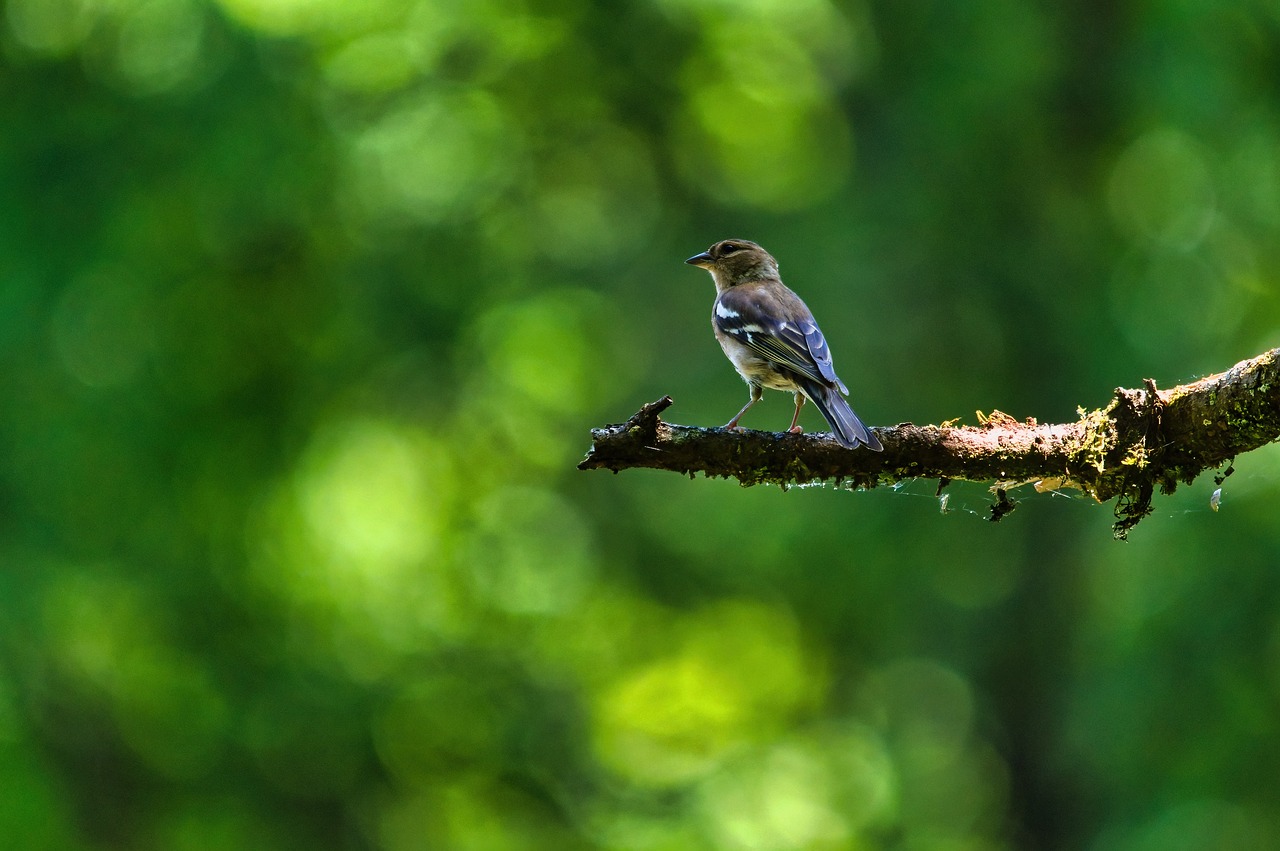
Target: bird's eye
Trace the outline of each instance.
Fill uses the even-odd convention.
[[[739,250],[740,247],[734,244],[731,243],[722,245],[721,250],[721,255],[727,255],[736,251]]]

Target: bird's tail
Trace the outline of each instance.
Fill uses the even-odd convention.
[[[860,445],[865,445],[870,451],[882,451],[883,446],[873,433],[864,425],[836,388],[825,386],[813,381],[804,381],[802,385],[803,392],[818,409],[831,426],[838,441],[848,448],[855,449]]]

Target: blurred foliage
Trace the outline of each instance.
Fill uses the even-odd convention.
[[[670,391],[678,422],[723,423],[746,397],[708,329],[711,283],[681,259],[729,235],[762,241],[823,322],[856,408],[870,423],[933,422],[995,408],[1052,422],[1151,375],[1167,387],[1280,344],[1280,4],[1253,2],[892,3],[881,0],[474,0],[8,0],[0,6],[0,393],[0,834],[28,849],[740,849],[1259,848],[1280,845],[1279,455],[1266,449],[1240,459],[1214,514],[1208,478],[1163,501],[1126,546],[1110,540],[1110,510],[1069,494],[1032,495],[1002,524],[987,524],[984,489],[955,487],[943,515],[931,481],[873,493],[757,489],[636,472],[616,477],[574,471],[589,430]],[[781,429],[790,406],[775,393],[746,425]]]

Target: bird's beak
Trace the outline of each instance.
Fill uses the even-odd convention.
[[[688,264],[706,268],[710,267],[714,262],[712,256],[707,252],[703,252],[688,258],[685,262]]]

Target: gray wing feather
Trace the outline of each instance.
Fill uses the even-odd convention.
[[[835,374],[830,353],[823,334],[811,318],[805,318],[794,321],[782,321],[773,317],[762,303],[731,288],[719,297],[713,319],[717,328],[747,346],[765,359],[790,369],[799,374],[818,382],[834,386],[847,395],[847,389]]]

